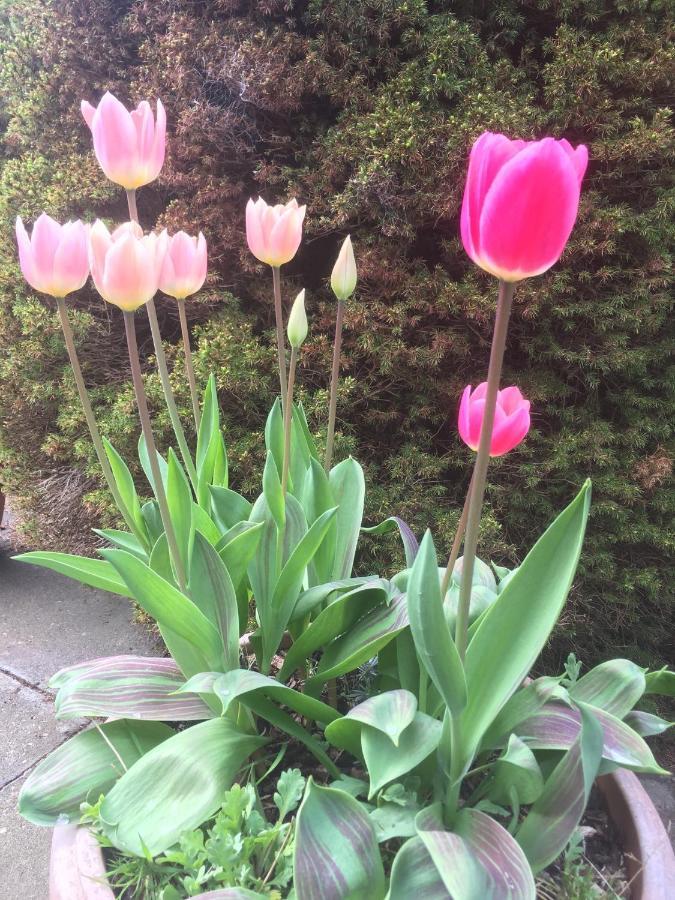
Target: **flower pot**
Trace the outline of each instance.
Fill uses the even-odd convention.
[[[633,772],[621,770],[614,773],[599,777],[597,783],[606,803],[610,816],[621,837],[630,884],[630,900],[670,900],[675,882],[675,856],[666,830],[651,800]],[[87,829],[71,825],[59,825],[54,829],[50,866],[49,900],[114,900],[114,895],[107,882],[103,855],[97,841]],[[200,899],[205,900],[212,894],[201,894]]]

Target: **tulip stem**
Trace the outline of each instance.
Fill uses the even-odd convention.
[[[324,468],[328,473],[331,467],[333,454],[337,401],[337,392],[339,376],[344,311],[346,302],[338,299],[335,333],[330,392],[328,426]]]
[[[179,588],[184,592],[186,585],[185,573],[170,515],[158,459],[141,371],[137,343],[134,312],[123,311],[124,320],[132,377],[142,431],[147,449],[154,486],[162,521],[166,535],[170,555],[173,562]]]
[[[500,280],[498,302],[491,348],[483,417],[478,450],[473,473],[467,518],[465,544],[456,623],[455,641],[461,660],[465,657],[468,635],[468,624],[476,550],[490,454],[491,442],[499,385],[508,329],[508,325],[515,284]]]
[[[91,405],[79,362],[76,348],[64,298],[56,298],[57,308],[64,337],[65,343],[79,396],[96,454],[104,476],[114,500],[127,526],[141,544],[147,547],[147,539],[135,522],[131,513],[120,495],[102,440]]]
[[[470,500],[473,478],[473,476],[468,488],[463,507],[458,523],[447,565],[441,584],[441,597],[444,599],[449,587],[453,572],[458,556],[465,530]]]
[[[285,338],[283,320],[283,314],[280,277],[280,266],[272,266],[275,316],[277,339],[278,361],[279,371],[280,387],[282,406],[285,406],[287,390],[286,359],[285,356]]]
[[[291,431],[293,404],[293,395],[296,371],[298,352],[296,348],[292,346],[291,351],[286,400],[284,412],[284,445],[282,479],[282,493],[285,498],[287,491],[290,460],[291,435]]]
[[[135,189],[126,189],[126,193],[130,218],[130,219],[138,224],[139,224],[139,220],[137,208],[136,191]]]
[[[181,299],[177,299],[184,351],[186,372],[190,389],[193,410],[197,434],[199,431],[201,418],[195,378],[189,332],[186,314],[185,302]]]

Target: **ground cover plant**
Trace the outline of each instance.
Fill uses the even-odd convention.
[[[498,279],[498,295],[486,382],[464,389],[459,406],[458,433],[475,458],[465,501],[446,564],[441,566],[430,529],[420,542],[396,511],[380,524],[363,527],[366,484],[362,468],[352,456],[333,462],[344,306],[357,288],[356,256],[347,237],[334,264],[330,285],[337,301],[326,447],[321,455],[295,393],[298,363],[310,329],[302,289],[285,315],[280,269],[292,261],[302,242],[305,206],[248,201],[245,234],[251,253],[269,268],[275,318],[279,392],[266,421],[261,491],[253,504],[234,488],[213,378],[199,401],[184,304],[205,282],[208,252],[203,235],[145,233],[138,222],[137,190],[156,178],[164,161],[166,121],[163,106],[142,101],[131,113],[108,92],[95,107],[81,103],[97,159],[110,180],[125,190],[129,219],[111,230],[102,222],[60,224],[43,212],[29,233],[19,217],[16,230],[21,270],[34,290],[55,298],[77,386],[102,470],[127,529],[99,529],[107,545],[98,559],[40,550],[19,557],[132,599],[156,621],[169,655],[163,658],[121,656],[84,661],[53,676],[57,716],[103,719],[70,739],[39,764],[22,787],[18,808],[32,822],[51,826],[65,820],[94,822],[109,847],[147,862],[150,876],[165,864],[182,865],[183,888],[194,894],[209,878],[221,880],[221,898],[263,897],[279,861],[278,886],[295,898],[535,898],[535,875],[559,856],[575,833],[596,775],[621,767],[662,774],[643,736],[665,731],[669,723],[636,707],[646,693],[673,695],[675,674],[665,669],[649,672],[626,659],[607,660],[582,676],[571,663],[562,675],[529,677],[564,607],[577,568],[591,503],[591,482],[580,478],[573,498],[513,570],[477,558],[477,547],[490,460],[514,451],[531,430],[531,403],[517,386],[500,386],[514,291],[558,262],[575,224],[589,151],[550,137],[526,141],[486,131],[471,148],[461,216],[461,240],[472,261]],[[141,432],[137,456],[154,498],[143,503],[126,462],[100,429],[90,405],[71,331],[67,296],[81,288],[89,273],[100,296],[122,314]],[[174,397],[154,302],[158,289],[176,300],[183,325],[183,353],[197,440],[192,452]],[[138,351],[136,321],[147,313],[164,397],[178,452],[158,453]],[[304,749],[306,769],[277,783],[279,822],[265,822],[253,784],[241,775],[277,767],[280,743]],[[400,534],[407,565],[398,572],[383,553],[379,571],[363,577],[352,574],[358,541],[362,532]],[[340,709],[336,681],[368,662],[377,673],[366,700]],[[206,844],[199,828],[213,819]],[[299,801],[295,822],[282,823]],[[292,883],[287,857],[292,833]]]
[[[619,651],[644,665],[656,665],[670,650],[673,634],[661,624],[672,620],[672,476],[673,368],[663,363],[672,356],[672,11],[668,3],[634,0],[502,0],[493,3],[395,0],[242,3],[237,0],[18,0],[1,6],[0,225],[0,377],[16,388],[0,395],[0,479],[42,514],[29,546],[70,550],[91,539],[87,523],[119,524],[90,444],[57,322],[18,281],[11,224],[18,213],[32,221],[46,208],[57,218],[123,218],[123,199],[99,172],[77,106],[83,96],[92,101],[109,88],[126,103],[151,94],[163,97],[174,137],[160,178],[144,189],[142,224],[189,230],[199,221],[211,248],[208,283],[190,305],[200,393],[213,372],[239,492],[255,500],[262,462],[259,434],[275,379],[274,321],[260,267],[241,241],[246,200],[262,192],[268,201],[294,196],[307,205],[306,240],[286,272],[293,293],[306,286],[313,325],[301,359],[300,393],[313,434],[324,441],[334,308],[327,277],[347,232],[359,247],[360,295],[346,310],[337,448],[358,458],[368,478],[367,519],[376,522],[394,507],[421,534],[433,507],[437,542],[451,542],[468,481],[463,448],[454,429],[455,400],[467,382],[481,382],[494,305],[489,280],[469,262],[457,237],[466,148],[485,128],[523,135],[553,134],[593,148],[579,215],[567,254],[539,282],[524,283],[515,296],[505,377],[533,400],[537,424],[518,452],[496,461],[488,491],[481,552],[514,565],[565,502],[579,471],[594,478],[594,502],[576,589],[547,651],[552,668],[561,666],[571,645],[590,664]],[[110,315],[87,286],[70,302],[74,336],[97,418],[138,479],[144,477],[135,461],[138,430],[121,318]],[[138,319],[140,350],[160,450],[173,442],[146,319]],[[167,355],[180,371],[180,324],[175,303],[156,303]],[[188,383],[178,375],[172,382],[189,440],[195,440]],[[361,542],[356,571],[371,572],[381,544],[369,538]]]

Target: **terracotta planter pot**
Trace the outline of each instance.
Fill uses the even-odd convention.
[[[630,883],[630,900],[671,900],[675,883],[675,856],[666,830],[651,800],[633,772],[621,770],[598,778],[597,784],[605,799],[610,816],[621,836]],[[114,895],[107,883],[103,855],[97,842],[87,829],[71,825],[60,825],[54,829],[51,855],[49,900],[114,900]],[[195,900],[227,896],[226,891],[199,895]]]

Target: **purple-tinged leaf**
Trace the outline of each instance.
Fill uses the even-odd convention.
[[[508,737],[516,728],[519,724],[537,713],[547,701],[555,699],[566,700],[567,692],[559,684],[560,678],[544,676],[530,682],[516,692],[507,702],[486,731],[481,744],[482,749],[492,749],[503,745]]]
[[[487,814],[471,808],[461,809],[456,815],[450,832],[446,829],[442,820],[440,803],[419,813],[416,822],[417,830],[448,892],[454,900],[535,900],[535,885],[531,869],[523,852],[509,832]]]
[[[58,688],[55,703],[56,717],[63,719],[85,716],[118,719],[123,718],[162,721],[192,721],[209,719],[214,715],[207,705],[196,695],[175,695],[176,691],[185,684],[185,679],[175,662],[169,658],[139,657],[125,655],[96,659],[60,671],[50,680],[50,685]]]
[[[417,698],[411,692],[404,690],[393,690],[370,698],[355,707],[347,713],[345,717],[350,718],[370,726],[385,734],[395,746],[398,746],[400,735],[412,722],[417,711]]]
[[[625,723],[601,709],[585,704],[588,712],[596,718],[602,729],[604,741],[602,752],[602,759],[634,771],[664,774],[664,770],[657,764],[650,749],[643,739]],[[580,727],[580,712],[561,703],[548,703],[537,714],[518,725],[515,731],[531,749],[552,750],[565,750],[570,748],[577,739]]]
[[[643,737],[654,736],[662,733],[672,727],[673,723],[665,720],[656,715],[640,710],[633,710],[625,716],[624,723],[634,730],[638,734]]]
[[[297,819],[294,859],[294,884],[297,900],[383,900],[385,892],[384,872],[375,832],[368,815],[359,802],[345,792],[317,786],[310,777]]]
[[[589,794],[600,765],[603,741],[602,731],[596,717],[597,710],[591,709],[581,703],[578,736],[548,778],[541,794],[531,808],[516,834],[516,838],[526,855],[534,872],[538,872],[555,859],[563,850],[577,826],[585,809]]]
[[[512,733],[505,751],[493,764],[490,782],[485,793],[493,801],[499,804],[510,804],[512,797],[512,791],[515,790],[519,804],[529,804],[535,801],[543,789],[544,781],[539,765],[531,749],[516,735]]]
[[[372,798],[382,787],[410,772],[436,750],[441,736],[442,726],[439,721],[423,713],[418,712],[411,723],[400,735],[398,744],[394,745],[389,737],[381,731],[366,725],[361,728],[361,744],[363,756],[370,779],[370,785],[368,799]]]
[[[232,887],[219,890],[211,891],[192,896],[192,900],[265,900],[270,895],[265,895],[243,888]]]
[[[421,900],[452,900],[434,863],[421,838],[413,837],[402,846],[395,857],[391,872],[390,887],[386,900],[410,900],[414,898]]]
[[[613,659],[598,665],[569,687],[569,695],[574,699],[604,710],[620,719],[635,705],[645,691],[646,684],[644,670],[627,659]]]
[[[402,519],[396,516],[392,516],[377,525],[368,527],[362,527],[361,531],[366,534],[381,535],[387,534],[398,529],[404,549],[406,561],[406,565],[409,569],[413,564],[419,548],[419,544],[409,525]]]

